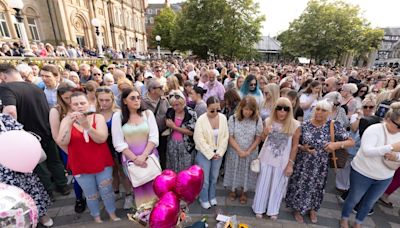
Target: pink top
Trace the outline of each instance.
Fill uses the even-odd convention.
[[[177,131],[173,131],[171,135],[171,136],[174,141],[178,141],[179,142],[183,141],[183,134]],[[180,127],[183,121],[184,120],[176,117],[175,118],[174,122],[176,126]]]

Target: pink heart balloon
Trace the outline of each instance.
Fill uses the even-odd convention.
[[[36,137],[29,133],[21,130],[12,130],[0,134],[0,164],[14,171],[25,173],[31,173],[38,163],[40,159],[42,148],[40,143]]]
[[[172,192],[174,191],[175,187],[176,179],[177,175],[174,171],[170,170],[164,170],[160,175],[156,177],[153,183],[153,188],[155,193],[159,198],[163,197],[164,194],[171,191]]]
[[[178,220],[179,214],[180,209],[179,200],[175,193],[173,192],[169,192],[164,194],[162,198],[157,203],[151,212],[149,222],[150,228],[172,228],[176,226]]]
[[[204,180],[204,173],[201,167],[196,165],[194,165],[187,169],[182,171],[178,173],[176,181],[175,190],[179,198],[190,204],[196,199],[200,192],[202,188]]]

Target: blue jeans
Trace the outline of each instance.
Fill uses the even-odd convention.
[[[106,167],[102,172],[94,174],[84,174],[76,175],[75,178],[79,184],[82,188],[87,200],[87,205],[90,211],[90,214],[94,217],[100,216],[99,197],[99,192],[102,199],[107,212],[109,213],[114,213],[116,209],[115,204],[115,196],[113,191],[112,182],[112,167]]]
[[[376,202],[381,196],[385,191],[391,182],[392,178],[384,180],[375,180],[367,177],[359,173],[353,169],[351,169],[350,178],[350,187],[348,195],[344,203],[342,211],[342,219],[348,219],[353,208],[359,203],[358,211],[356,217],[356,224],[362,224],[368,213],[372,208]]]
[[[214,159],[209,160],[200,152],[198,152],[196,156],[196,163],[203,169],[204,173],[204,183],[202,189],[200,193],[200,202],[205,203],[206,203],[213,199],[216,199],[216,186],[219,174],[219,172],[222,162],[222,158],[221,158],[217,160],[212,160]]]

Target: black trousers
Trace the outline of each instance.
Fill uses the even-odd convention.
[[[163,170],[166,169],[166,152],[167,146],[168,136],[161,136],[161,134],[159,134],[159,146],[157,148],[159,154],[160,164]]]
[[[59,155],[57,147],[53,139],[48,140],[42,139],[41,144],[43,149],[47,155],[47,159],[41,163],[36,166],[34,172],[38,175],[46,190],[50,193],[54,189],[53,182],[58,187],[63,187],[67,185],[67,181],[66,174],[64,167]]]

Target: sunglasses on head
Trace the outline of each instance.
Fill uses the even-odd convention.
[[[95,92],[98,93],[103,92],[107,93],[111,93],[113,91],[111,89],[107,88],[97,88]]]
[[[278,111],[282,111],[282,110],[286,112],[289,112],[290,111],[290,107],[286,106],[283,106],[280,105],[276,106],[275,110]]]
[[[374,109],[374,106],[368,106],[366,105],[362,107],[365,109]]]
[[[221,112],[221,109],[214,109],[209,111],[212,113],[219,112],[217,113]]]
[[[130,99],[128,100],[134,101],[139,100],[137,101],[141,100],[141,99],[140,95],[136,96],[132,96],[128,97]]]
[[[390,119],[392,123],[396,125],[397,129],[400,129],[400,124],[395,122],[396,121],[394,121]]]

